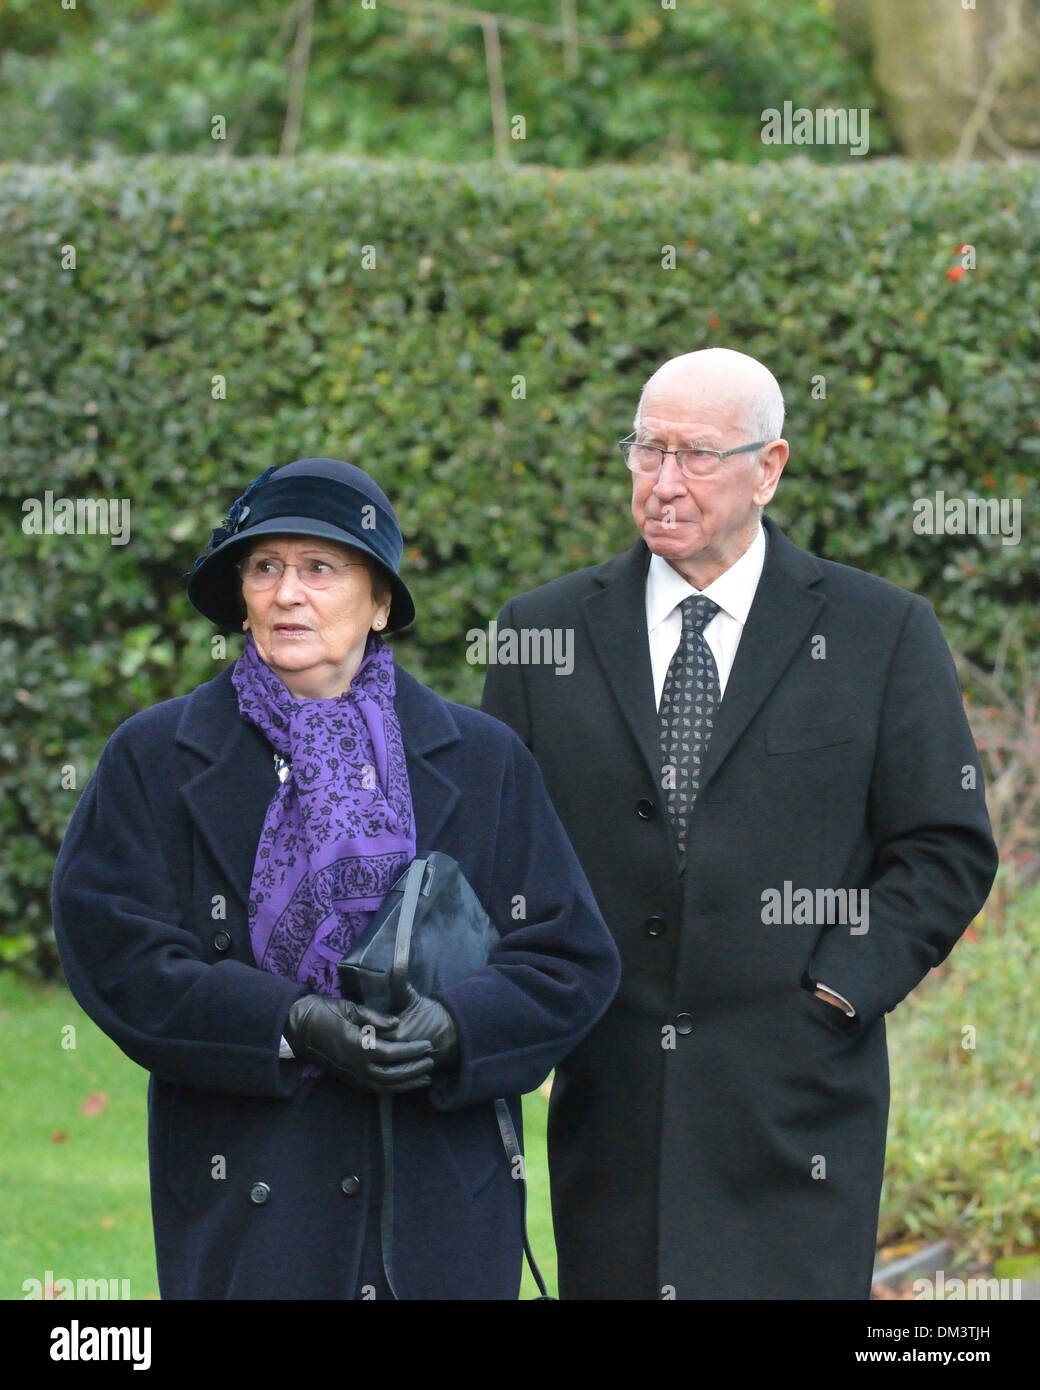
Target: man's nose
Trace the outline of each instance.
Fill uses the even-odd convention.
[[[677,495],[685,490],[685,478],[679,466],[677,456],[672,450],[663,455],[661,465],[653,489],[654,493],[660,497],[665,498]]]

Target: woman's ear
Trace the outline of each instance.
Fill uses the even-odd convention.
[[[242,631],[249,631],[249,621],[248,617],[243,620],[242,625]]]

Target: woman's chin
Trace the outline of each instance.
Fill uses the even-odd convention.
[[[307,666],[317,664],[319,657],[318,644],[312,631],[295,636],[273,634],[264,645],[262,651],[270,665],[280,664],[295,670],[305,669]]]

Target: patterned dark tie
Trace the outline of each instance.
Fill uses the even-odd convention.
[[[675,830],[681,862],[685,854],[688,818],[700,788],[703,760],[714,726],[715,713],[721,697],[716,663],[703,634],[704,627],[720,609],[718,605],[702,595],[687,597],[681,604],[683,625],[680,640],[667,671],[659,709],[663,794]]]

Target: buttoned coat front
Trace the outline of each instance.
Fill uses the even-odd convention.
[[[885,581],[802,552],[768,518],[765,563],[716,719],[689,828],[684,872],[662,797],[661,757],[645,613],[648,550],[642,540],[620,556],[511,600],[500,613],[498,630],[567,632],[573,637],[573,671],[560,675],[552,665],[490,665],[483,707],[509,723],[530,747],[622,955],[622,983],[616,1000],[592,1033],[557,1070],[550,1109],[549,1160],[563,1298],[866,1298],[869,1293],[884,1158],[889,1091],[884,1016],[946,955],[987,896],[997,863],[978,764],[952,659],[929,604]],[[854,1004],[855,1019],[813,995],[812,981],[824,982]]]
[[[256,729],[240,719],[229,671],[191,693],[132,716],[111,738],[72,818],[55,870],[54,925],[68,982],[85,1011],[148,1072],[151,1191],[160,1289],[164,1298],[356,1298],[368,1223],[378,1220],[381,1168],[376,1098],[324,1076],[304,1079],[300,1062],[279,1060],[279,1042],[290,1006],[305,987],[256,968],[250,946],[246,903],[264,813],[278,785],[270,746]],[[428,1089],[395,1096],[395,1271],[402,1298],[516,1298],[521,1268],[520,1189],[500,1141],[492,1100],[505,1095],[519,1124],[519,1095],[536,1087],[602,1014],[618,983],[617,953],[528,752],[509,730],[483,713],[443,701],[397,666],[396,700],[414,805],[418,851],[439,850],[455,857],[502,936],[487,968],[437,995],[454,1017],[461,1061]]]

